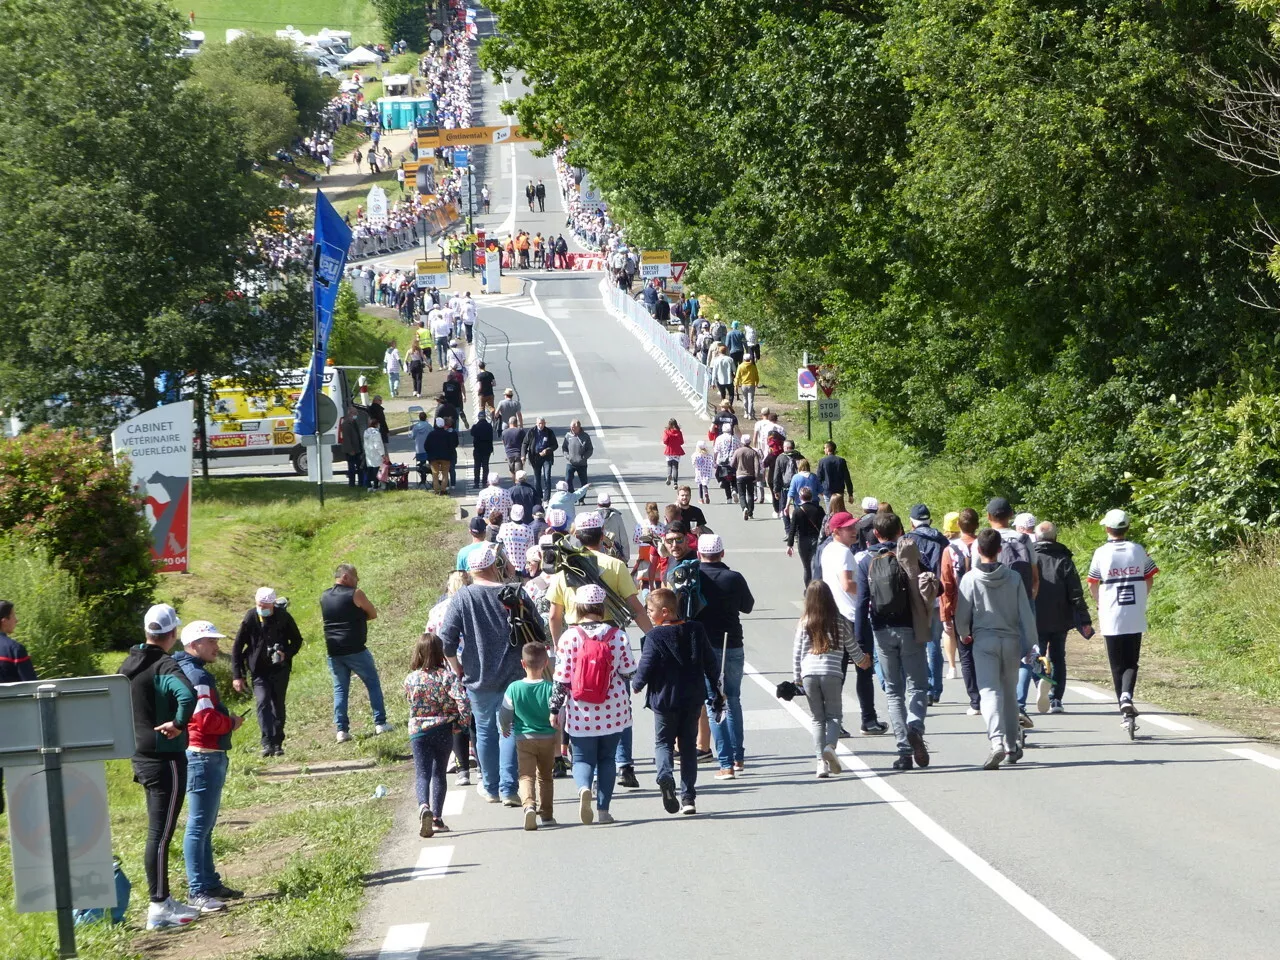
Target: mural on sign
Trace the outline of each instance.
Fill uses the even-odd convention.
[[[152,532],[153,561],[161,572],[183,572],[188,568],[189,538],[190,490],[194,424],[194,405],[192,401],[183,401],[147,411],[120,425],[112,434],[112,443],[116,458],[128,455],[134,483],[143,498],[145,514]]]

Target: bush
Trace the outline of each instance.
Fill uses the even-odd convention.
[[[0,441],[0,528],[18,541],[43,546],[77,582],[87,615],[80,632],[100,646],[125,647],[137,639],[142,618],[156,584],[147,525],[134,492],[128,464],[115,465],[110,453],[98,442],[75,431],[38,426],[20,437]]]
[[[83,676],[97,673],[97,659],[87,617],[74,578],[54,561],[45,547],[11,538],[0,542],[0,582],[4,597],[16,605],[19,623],[14,637],[25,645],[40,678]]]
[[[1280,395],[1250,391],[1230,400],[1201,391],[1182,407],[1173,397],[1160,412],[1139,421],[1137,428],[1149,437],[1152,456],[1151,476],[1133,480],[1133,508],[1139,520],[1151,528],[1151,539],[1166,551],[1191,556],[1227,547],[1252,538],[1280,523]]]

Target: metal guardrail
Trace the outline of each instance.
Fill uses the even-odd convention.
[[[671,377],[682,394],[701,411],[706,409],[710,387],[710,375],[708,367],[700,362],[697,357],[683,348],[678,338],[650,316],[647,310],[614,284],[606,277],[601,283],[601,292],[610,311],[639,338],[646,350]]]

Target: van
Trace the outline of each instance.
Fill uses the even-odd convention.
[[[301,398],[307,375],[306,368],[282,372],[275,387],[263,393],[251,393],[226,378],[211,382],[206,400],[205,431],[210,458],[272,455],[287,455],[296,474],[305,475],[307,471],[307,448],[294,433],[295,409]],[[345,369],[330,366],[325,368],[322,379],[322,393],[333,401],[339,412],[338,441],[333,450],[335,462],[346,459],[341,452],[341,414],[353,400]],[[200,454],[200,439],[197,435],[194,445],[196,455]]]

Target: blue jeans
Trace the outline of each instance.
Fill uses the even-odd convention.
[[[633,727],[627,727],[621,733],[616,753],[616,764],[618,768],[633,766]],[[630,681],[625,679],[624,683],[629,695],[631,690]]]
[[[539,499],[545,502],[550,496],[554,489],[554,483],[552,479],[554,459],[549,458],[533,462],[535,486]]]
[[[657,779],[659,783],[668,778],[674,779],[674,749],[678,738],[679,746],[681,801],[687,803],[694,803],[696,796],[697,766],[697,749],[696,742],[698,722],[703,705],[696,704],[680,710],[668,712],[654,711],[655,739],[655,750],[654,755]]]
[[[398,395],[401,374],[398,372],[388,372],[388,378],[390,391],[394,397]]]
[[[514,737],[501,735],[498,722],[498,715],[505,691],[479,691],[468,689],[468,697],[471,703],[476,726],[476,751],[484,790],[491,795],[503,798],[517,795],[517,757]]]
[[[565,480],[571,493],[575,490],[574,477],[578,477],[582,486],[588,485],[587,468],[586,463],[578,465],[566,464]]]
[[[721,769],[730,769],[737,763],[743,763],[745,755],[743,739],[744,730],[740,697],[744,672],[745,648],[728,648],[725,654],[723,689],[728,705],[725,720],[717,724],[709,713],[710,726]]]
[[[928,684],[928,692],[935,701],[940,701],[944,690],[944,661],[941,643],[942,633],[942,622],[936,605],[932,611],[931,628],[931,639],[927,646]]]
[[[599,810],[608,810],[615,784],[616,773],[615,756],[622,732],[600,736],[572,736],[571,741],[574,780],[578,789],[591,786],[593,777],[597,782],[596,803]]]
[[[924,646],[916,641],[914,629],[910,626],[900,627],[885,627],[873,631],[875,644],[884,672],[888,712],[900,755],[912,753],[907,736],[908,730],[914,728],[923,732],[926,712],[926,690],[928,682],[927,660]]]
[[[1026,703],[1033,677],[1031,667],[1027,664],[1019,663],[1016,693],[1018,707],[1020,712],[1025,712]]]
[[[384,700],[376,667],[371,652],[366,649],[357,653],[328,657],[328,663],[333,678],[334,700],[334,724],[339,731],[347,731],[349,726],[347,707],[351,673],[355,674],[366,686],[375,725],[386,724],[386,716]]]
[[[188,750],[187,755],[187,778],[186,785],[188,813],[183,845],[183,853],[191,896],[210,891],[221,885],[221,879],[214,867],[212,835],[217,819],[228,766],[228,757],[225,751],[203,752]]]

